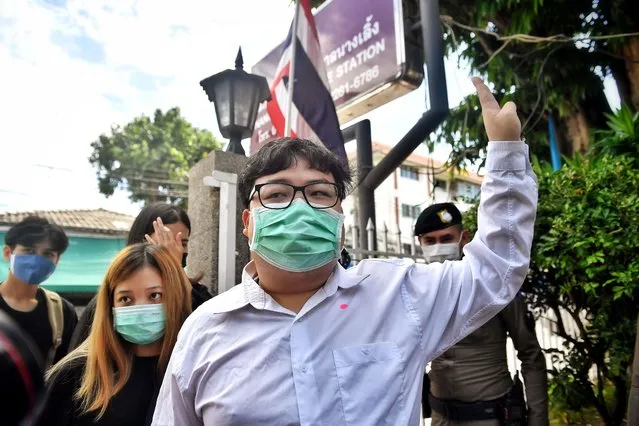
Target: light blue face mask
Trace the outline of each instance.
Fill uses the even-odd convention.
[[[163,304],[146,304],[144,305],[138,305],[113,308],[114,326],[116,331],[127,341],[134,344],[150,344],[162,338],[165,332],[166,320],[165,312]]]
[[[282,270],[293,272],[305,272],[317,269],[339,258],[341,250],[341,238],[344,216],[332,209],[315,209],[310,206],[302,199],[295,199],[287,209],[268,209],[264,207],[259,207],[252,209],[254,230],[249,249],[258,255],[268,263]]]

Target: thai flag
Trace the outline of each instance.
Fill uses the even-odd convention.
[[[330,91],[317,31],[311,9],[310,0],[299,0],[296,4],[295,18],[283,47],[282,56],[274,79],[271,86],[271,100],[267,105],[267,111],[279,137],[285,136],[288,108],[290,104],[290,136],[299,137],[321,142],[329,149],[346,160],[343,138],[334,104]],[[296,83],[292,85],[290,79],[291,73]],[[292,88],[292,102],[288,99]],[[297,39],[292,39],[294,33]]]

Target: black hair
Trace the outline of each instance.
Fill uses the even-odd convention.
[[[255,182],[260,177],[273,174],[291,167],[299,158],[307,161],[311,169],[332,174],[338,189],[338,199],[343,200],[346,196],[351,184],[351,173],[346,161],[341,159],[335,154],[320,144],[304,139],[296,138],[280,138],[263,146],[260,150],[249,157],[247,164],[239,178],[238,189],[244,207],[248,207],[250,203],[249,199],[254,188]]]
[[[340,258],[338,261],[343,268],[347,269],[351,266],[352,262],[352,259],[349,252],[344,247],[341,252]]]
[[[13,250],[18,244],[27,247],[33,247],[38,244],[44,242],[49,242],[53,251],[60,255],[64,253],[68,247],[69,242],[67,236],[61,227],[41,217],[35,216],[29,216],[24,219],[10,228],[5,235],[5,244]]]
[[[146,242],[145,235],[150,235],[154,233],[153,223],[159,216],[165,225],[177,223],[182,223],[191,233],[191,222],[185,210],[177,206],[164,203],[156,203],[144,207],[140,212],[134,221],[128,234],[127,245]]]

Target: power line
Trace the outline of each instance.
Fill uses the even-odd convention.
[[[40,168],[44,168],[49,170],[53,170],[69,172],[73,172],[73,170],[71,169],[53,166],[49,165],[39,164],[32,164],[32,166]]]
[[[169,180],[157,179],[142,177],[136,177],[138,176],[133,177],[121,176],[124,178],[131,181],[135,182],[148,183],[152,183],[164,185],[183,186],[188,186],[189,185],[188,181],[177,181]]]
[[[517,34],[502,36],[496,33],[483,28],[475,27],[463,24],[455,20],[451,16],[443,15],[440,18],[442,22],[449,26],[455,26],[473,32],[482,33],[491,36],[500,41],[510,42],[511,41],[519,41],[525,43],[564,43],[593,40],[606,40],[618,38],[632,37],[639,36],[639,32],[622,33],[597,36],[575,36],[571,37],[563,34],[559,34],[550,36],[535,36],[527,34]]]
[[[491,54],[487,61],[478,66],[479,69],[486,67],[492,60],[508,46],[511,42],[516,41],[531,44],[537,44],[544,43],[548,44],[557,43],[562,43],[562,44],[613,39],[639,36],[639,32],[622,33],[597,36],[568,36],[560,34],[549,36],[534,36],[526,34],[516,34],[503,36],[483,28],[466,25],[454,20],[451,16],[443,15],[439,17],[442,23],[448,30],[453,40],[453,44],[457,48],[458,45],[452,25],[472,32],[486,34],[487,35],[504,42],[496,51]],[[639,61],[623,56],[614,54],[603,49],[590,46],[592,49],[619,59],[629,61],[635,63],[639,63]],[[538,49],[528,53],[535,53]]]
[[[188,198],[188,191],[168,191],[164,192],[159,190],[155,190],[146,188],[136,187],[127,187],[126,189],[132,193],[145,195],[149,195],[163,197],[180,198],[184,198],[184,199]]]
[[[35,194],[31,194],[15,191],[10,190],[6,189],[0,189],[0,193],[4,193],[16,195],[29,196],[35,196]]]

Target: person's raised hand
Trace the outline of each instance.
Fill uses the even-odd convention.
[[[521,123],[517,115],[516,106],[513,102],[508,102],[501,107],[489,89],[479,77],[473,77],[472,81],[477,91],[482,109],[482,113],[484,124],[489,141],[521,141]]]
[[[162,219],[158,217],[153,223],[154,231],[153,238],[146,233],[145,235],[147,242],[164,247],[175,257],[177,261],[181,264],[184,250],[181,240],[182,233],[180,231],[174,236],[171,230],[163,224]]]

